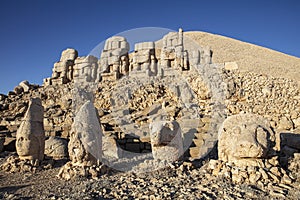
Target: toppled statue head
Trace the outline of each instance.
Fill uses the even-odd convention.
[[[272,156],[275,137],[274,133],[270,127],[269,122],[261,116],[252,114],[240,114],[228,117],[223,123],[219,131],[218,149],[218,153],[219,159],[228,162],[232,162],[238,165],[260,165],[262,159],[266,159]]]
[[[150,134],[152,150],[152,153],[155,160],[163,160],[172,162],[180,159],[184,152],[183,151],[183,145],[182,134],[180,126],[178,122],[174,121],[155,121],[150,124],[149,129],[150,127]]]

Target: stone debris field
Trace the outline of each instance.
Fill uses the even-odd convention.
[[[0,199],[207,199],[300,199],[300,95],[299,80],[273,76],[244,69],[238,59],[227,62],[214,62],[214,49],[196,42],[180,28],[178,32],[170,32],[157,41],[135,43],[132,51],[126,37],[116,36],[107,39],[99,57],[92,55],[79,57],[77,50],[69,48],[63,51],[59,60],[54,63],[51,77],[45,78],[42,86],[23,81],[6,95],[0,93]]]

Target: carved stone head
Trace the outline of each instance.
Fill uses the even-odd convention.
[[[240,114],[228,117],[223,123],[219,131],[218,154],[220,160],[237,163],[237,164],[246,163],[258,163],[257,161],[261,159],[268,158],[272,153],[272,148],[274,145],[275,138],[274,133],[271,128],[267,120],[260,116],[252,114]]]
[[[44,112],[42,104],[40,98],[32,98],[29,104],[29,107],[19,128],[17,132],[16,139],[16,149],[18,154],[21,159],[39,160],[43,160],[44,156],[45,142],[45,134],[43,124],[43,116]]]

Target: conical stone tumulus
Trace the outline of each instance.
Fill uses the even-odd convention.
[[[102,133],[98,117],[96,113],[96,109],[91,101],[86,101],[81,107],[77,113],[74,119],[72,126],[68,148],[70,159],[74,165],[79,165],[89,166],[95,164],[102,159]]]
[[[19,128],[16,135],[16,147],[17,153],[21,159],[26,160],[24,159],[31,160],[38,160],[40,161],[44,159],[45,139],[45,135],[43,121],[44,109],[40,98],[32,98],[29,104],[29,107]]]

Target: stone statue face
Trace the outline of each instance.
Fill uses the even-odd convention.
[[[33,159],[37,159],[39,154],[39,142],[37,138],[31,135],[21,135],[23,136],[17,137],[16,144],[16,148],[17,152],[20,157],[32,157]]]
[[[261,117],[256,115],[246,114],[240,114],[238,115],[232,116],[226,119],[223,124],[219,132],[219,140],[218,147],[219,159],[226,161],[235,161],[243,159],[258,159],[267,158],[271,150],[272,142],[274,142],[274,134],[265,119]]]

